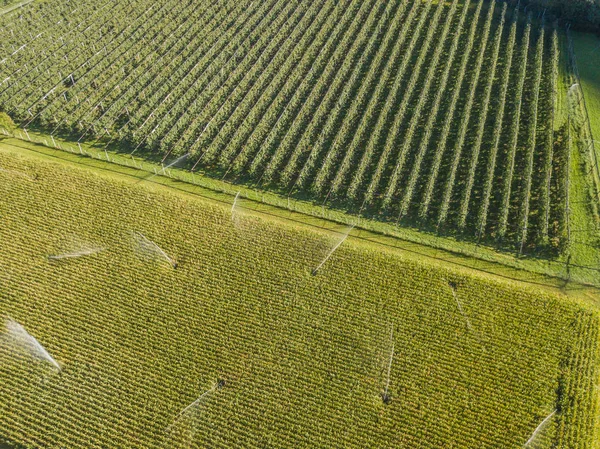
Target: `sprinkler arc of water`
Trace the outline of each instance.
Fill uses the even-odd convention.
[[[473,328],[469,319],[465,312],[459,299],[456,293],[456,289],[452,287],[451,286],[452,293],[458,308],[466,323],[469,330],[473,332]]]
[[[387,377],[386,384],[382,398],[384,403],[390,403],[389,388],[391,375],[391,371],[395,350],[394,340],[393,336],[394,332],[394,327],[392,324],[390,334],[391,348],[389,361],[387,369]]]
[[[17,342],[23,346],[25,345],[29,346],[28,350],[31,356],[48,362],[51,364],[61,373],[62,369],[58,362],[57,362],[37,339],[32,335],[19,323],[9,316],[6,316],[6,325],[5,325],[7,333],[17,339]]]
[[[7,169],[0,167],[0,172],[20,176],[25,178],[31,181],[35,181],[35,178],[22,171],[16,170]]]
[[[101,247],[99,248],[92,248],[79,250],[68,253],[59,254],[53,255],[49,255],[48,258],[50,260],[59,260],[73,258],[77,258],[90,255],[96,254],[106,250],[106,248]]]
[[[203,400],[211,394],[218,389],[222,388],[222,382],[215,382],[212,387],[207,390],[203,393],[195,400],[191,403],[182,409],[179,413],[174,419],[172,424],[167,427],[166,431],[169,432],[181,419],[183,417],[192,409],[197,406],[201,404]]]
[[[529,445],[534,442],[536,437],[538,434],[553,417],[557,412],[557,410],[554,410],[538,425],[531,436],[524,445],[523,448],[525,449],[531,446]]]
[[[235,196],[234,199],[231,210],[232,217],[232,221],[233,220],[238,199],[240,195],[241,191],[238,191]]]
[[[158,174],[164,175],[166,174],[166,170],[184,160],[190,155],[190,153],[186,153],[173,161],[169,164],[161,168],[160,172],[151,173],[149,176],[143,177],[139,180],[141,181],[145,180],[148,181],[156,176],[160,175]]]
[[[327,261],[331,256],[342,244],[348,237],[351,231],[354,229],[355,225],[353,223],[346,231],[343,235],[339,242],[333,247],[321,262],[312,272],[312,274],[314,277],[317,273]]]
[[[165,251],[161,248],[154,242],[146,237],[145,235],[138,231],[133,231],[134,238],[135,237],[141,238],[143,242],[150,246],[156,254],[158,254],[168,262],[174,269],[178,266],[177,262],[167,255]],[[139,240],[137,243],[139,244]]]
[[[448,281],[449,286],[452,292],[453,297],[457,305],[459,311],[466,323],[468,329],[478,341],[481,345],[483,351],[485,352],[487,351],[486,346],[482,340],[481,335],[477,332],[476,332],[471,323],[466,313],[463,308],[462,303],[458,297],[456,290],[457,286],[453,281]]]

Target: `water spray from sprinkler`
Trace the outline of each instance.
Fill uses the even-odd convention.
[[[59,260],[82,257],[99,253],[105,250],[107,248],[84,248],[79,250],[61,254],[55,255],[49,255],[47,260]]]
[[[462,303],[459,298],[457,292],[457,284],[453,281],[448,281],[448,284],[452,291],[452,294],[457,306],[460,313],[463,317],[466,323],[468,329],[473,335],[481,345],[482,350],[485,352],[487,351],[486,347],[483,341],[479,332],[476,332],[463,308]]]
[[[391,403],[391,394],[389,393],[389,389],[391,374],[391,370],[393,361],[394,353],[394,338],[393,336],[394,328],[392,324],[390,334],[390,347],[391,345],[389,360],[387,369],[387,373],[386,384],[384,390],[382,394],[382,399],[385,404]]]
[[[576,92],[579,85],[578,83],[575,83],[571,85],[568,90],[568,96],[572,96],[575,95]]]
[[[463,317],[467,325],[468,328],[472,333],[473,329],[471,323],[462,306],[462,304],[456,292],[457,286],[455,282],[449,281],[448,283],[451,289],[452,293],[454,299],[457,304],[459,311]]]
[[[58,372],[62,371],[61,367],[58,363],[40,343],[32,335],[27,332],[23,326],[11,318],[7,316],[5,320],[5,333],[2,338],[10,350],[16,354],[22,353],[24,352],[34,359],[51,364]]]
[[[23,177],[31,181],[35,181],[35,178],[31,176],[24,172],[16,170],[6,169],[0,167],[0,172],[9,174]]]
[[[170,168],[171,167],[175,166],[189,157],[190,153],[186,153],[173,161],[169,164],[165,166],[163,166],[161,170],[158,172],[156,172],[145,177],[141,178],[139,182],[146,180],[149,180],[160,174],[160,175],[164,175],[166,174],[166,170]]]
[[[184,408],[175,418],[172,424],[167,428],[167,432],[170,432],[173,427],[179,422],[183,419],[192,415],[193,415],[214,392],[221,389],[225,386],[225,382],[222,378],[217,381],[211,387],[203,393],[195,400]]]
[[[341,245],[347,238],[354,227],[356,225],[351,225],[346,231],[343,235],[341,239],[339,241],[329,252],[326,256],[316,268],[312,271],[312,275],[315,276],[320,269],[326,262],[331,256]]]
[[[158,257],[165,260],[175,269],[178,265],[176,261],[170,257],[155,243],[149,239],[141,233],[137,231],[133,231],[133,237],[137,246],[137,248],[142,254],[147,255],[151,257]]]
[[[547,416],[538,426],[523,447],[524,449],[534,447],[532,446],[537,440],[537,438],[542,431],[546,428],[557,411],[555,410]]]
[[[232,220],[234,220],[235,216],[237,202],[241,191],[238,191],[235,196],[232,206],[231,210]]]

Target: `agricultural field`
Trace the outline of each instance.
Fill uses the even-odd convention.
[[[590,449],[600,445],[600,38],[584,31],[598,18],[589,11],[586,24],[569,22],[581,13],[583,3],[477,0],[157,0],[0,0],[0,448],[209,448]]]
[[[401,254],[347,239],[331,254],[342,237],[247,213],[243,208],[220,205],[133,178],[22,152],[0,144],[0,313],[5,321],[0,339],[0,439],[20,447],[146,448],[151,447],[274,447],[517,448],[597,448],[599,434],[597,385],[600,378],[599,316],[597,306],[440,265],[413,262]],[[38,339],[49,355],[13,349],[26,331]]]
[[[8,113],[22,128],[38,128],[53,136],[68,136],[74,140],[183,166],[202,174],[311,201],[364,217],[484,243],[527,254],[564,254],[568,246],[569,142],[567,103],[559,100],[570,86],[563,83],[561,57],[566,48],[563,29],[515,3],[475,0],[378,2],[373,0],[282,1],[223,0],[218,2],[133,0],[83,1],[62,0],[53,2],[35,2],[0,18],[0,110]]]

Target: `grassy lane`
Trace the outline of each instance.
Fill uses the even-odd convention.
[[[600,38],[590,33],[579,33],[573,32],[573,37],[575,53],[582,83],[582,87],[585,95],[593,134],[596,141],[600,141],[600,42]],[[600,151],[600,142],[597,142],[597,151]]]

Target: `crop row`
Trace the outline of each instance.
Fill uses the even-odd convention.
[[[181,447],[188,436],[195,447],[260,447],[266,438],[272,446],[329,447],[341,444],[348,447],[392,446],[401,440],[413,447],[521,447],[542,419],[556,407],[561,407],[548,435],[558,447],[588,448],[593,435],[595,410],[593,388],[598,376],[598,315],[556,296],[531,292],[431,266],[418,265],[378,251],[344,244],[315,277],[309,273],[337,239],[246,215],[241,207],[235,221],[228,209],[160,189],[147,190],[145,185],[2,151],[0,155],[1,174],[0,193],[6,205],[0,237],[4,253],[1,259],[0,311],[23,323],[62,365],[62,372],[55,376],[36,363],[13,359],[0,349],[0,436],[25,445],[47,447]],[[131,243],[131,229],[142,231],[179,262],[178,268],[136,256]],[[191,428],[170,429],[177,414],[218,379],[226,385],[203,404]],[[83,244],[102,245],[106,250],[93,256],[55,263],[46,256]],[[385,382],[384,365],[389,358],[389,324],[394,326],[393,340],[396,351],[391,370],[391,403],[383,404],[379,395]],[[14,175],[16,169],[34,175],[34,179]]]
[[[24,127],[37,126],[57,133],[143,155],[159,157],[167,164],[185,155],[188,168],[344,208],[350,212],[472,238],[482,238],[510,247],[547,245],[558,237],[550,212],[562,205],[559,193],[552,187],[552,171],[564,158],[553,155],[553,119],[556,102],[545,92],[555,92],[560,48],[558,38],[541,38],[548,26],[520,13],[518,5],[480,0],[465,2],[414,2],[402,0],[387,3],[330,0],[321,2],[271,0],[266,2],[220,0],[199,7],[196,2],[166,0],[150,5],[144,0],[110,0],[97,5],[82,3],[80,9],[68,2],[24,8],[16,34],[13,15],[0,19],[0,34],[8,38],[0,66],[0,106]],[[549,68],[548,75],[533,79],[540,66]],[[49,25],[37,34],[32,34],[37,21]],[[515,164],[523,163],[524,172],[515,171]]]

